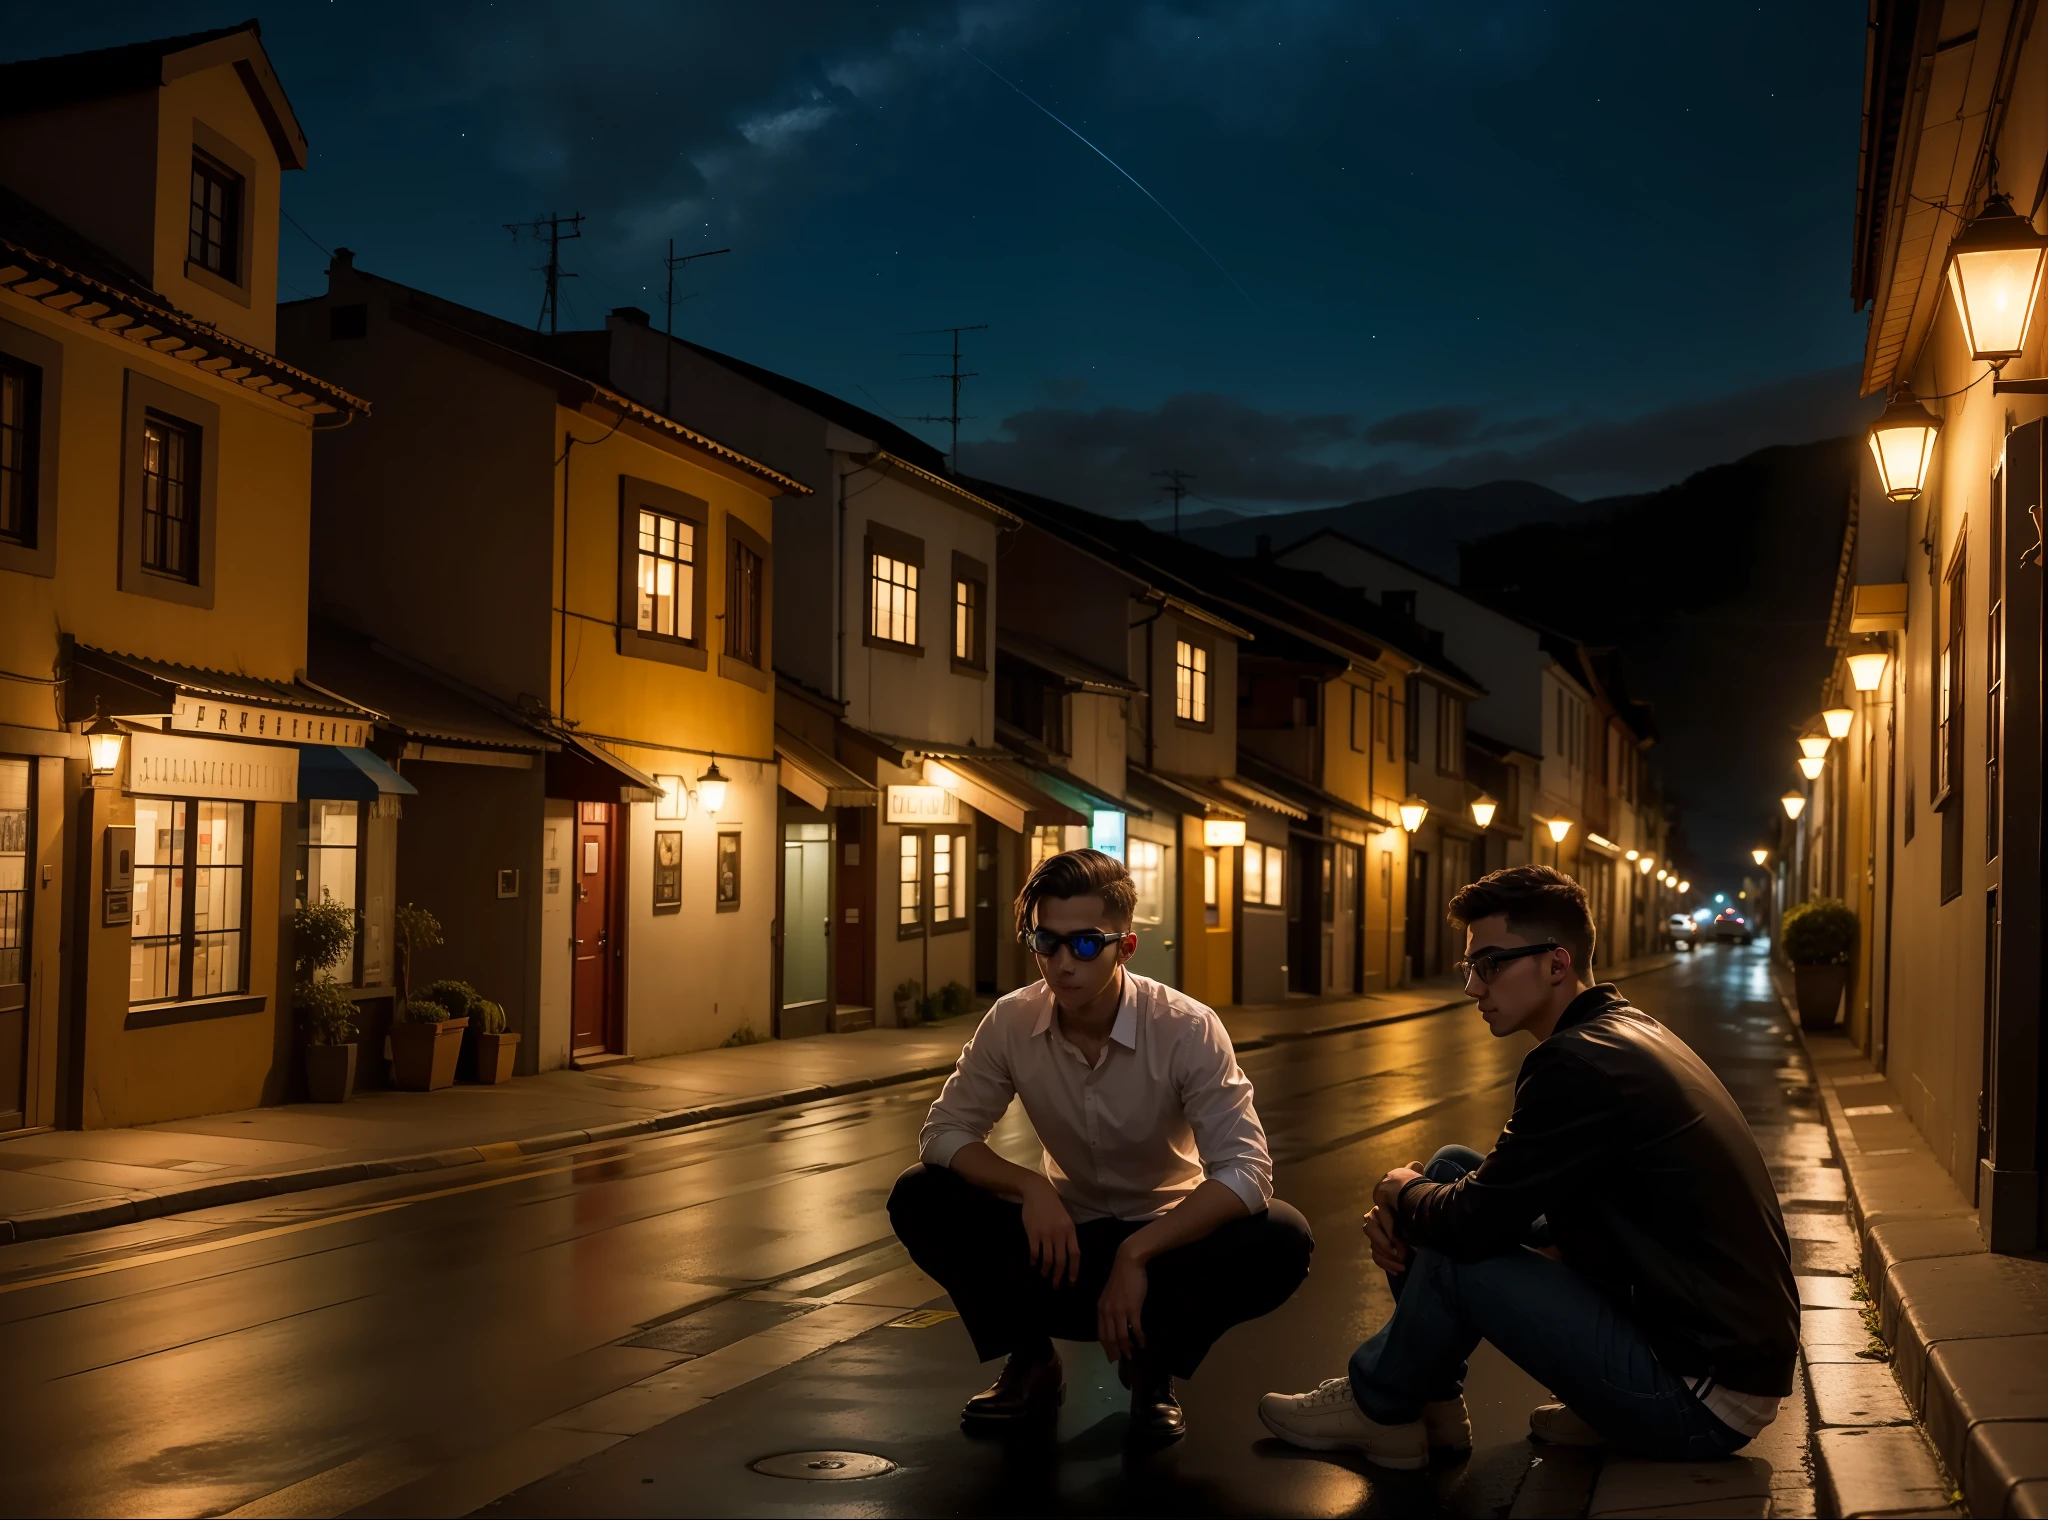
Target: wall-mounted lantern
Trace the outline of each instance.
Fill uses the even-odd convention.
[[[1788,818],[1796,821],[1801,815],[1806,805],[1805,795],[1796,791],[1787,791],[1780,800]]]
[[[1909,386],[1902,386],[1871,429],[1870,446],[1884,493],[1893,501],[1911,500],[1922,492],[1940,421],[1915,399]]]
[[[1764,866],[1768,860],[1769,852],[1767,848],[1757,847],[1751,851],[1753,862],[1760,867]]]
[[[1553,817],[1547,821],[1547,826],[1554,843],[1561,845],[1573,827],[1572,821],[1562,817]]]
[[[1417,832],[1426,818],[1429,810],[1427,804],[1421,799],[1412,795],[1398,806],[1399,817],[1405,831],[1412,835]]]
[[[697,800],[706,812],[715,814],[721,809],[726,799],[728,779],[719,771],[715,756],[708,769],[699,776],[697,783]]]
[[[1489,828],[1498,808],[1497,802],[1489,796],[1483,794],[1471,802],[1470,809],[1476,826],[1483,830]]]
[[[1853,709],[1845,707],[1834,707],[1824,711],[1821,715],[1826,731],[1830,739],[1839,740],[1846,738],[1850,732],[1854,717]]]
[[[2042,285],[2044,252],[2048,252],[2048,238],[2035,232],[2029,220],[2015,213],[2007,196],[1995,193],[1950,246],[1948,280],[1963,327],[1965,345],[1975,360],[1999,363],[2022,354]]]
[[[1799,768],[1806,779],[1817,780],[1825,770],[1826,760],[1825,755],[1817,757],[1803,756],[1798,761]]]
[[[119,767],[126,732],[111,719],[101,714],[96,703],[94,720],[84,731],[88,749],[90,771],[93,776],[111,776]]]
[[[1648,875],[1654,867],[1655,863],[1654,856],[1642,855],[1636,861],[1639,872],[1644,875]]]
[[[1854,687],[1861,693],[1876,690],[1883,678],[1889,657],[1885,650],[1869,650],[1848,656],[1846,660]]]

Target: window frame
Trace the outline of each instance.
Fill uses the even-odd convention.
[[[1464,751],[1465,719],[1465,701],[1452,693],[1440,687],[1436,691],[1436,769],[1440,775],[1461,779],[1465,774]]]
[[[135,867],[138,877],[143,870],[164,871],[183,875],[178,928],[174,934],[142,936],[131,931],[130,1010],[155,1009],[253,996],[250,984],[252,925],[252,860],[255,827],[254,804],[228,799],[148,795],[143,800],[187,808],[183,856],[168,866]],[[217,992],[193,995],[193,968],[199,933],[196,928],[196,872],[201,869],[236,871],[240,889],[238,928],[228,931],[239,936],[238,987]],[[210,803],[241,810],[242,860],[232,865],[201,867],[193,864],[198,831],[191,810]],[[171,996],[139,1000],[133,999],[133,946],[139,942],[175,943],[179,951],[178,993]]]
[[[1133,926],[1158,927],[1166,922],[1172,894],[1167,871],[1170,845],[1139,835],[1129,835],[1126,842],[1127,854],[1134,857],[1127,865],[1138,893],[1133,912]],[[1149,880],[1154,892],[1149,906],[1157,910],[1153,917],[1143,916],[1148,904],[1143,883]],[[1149,856],[1143,865],[1134,858],[1142,851]]]
[[[1173,655],[1174,692],[1173,699],[1174,721],[1177,727],[1211,733],[1215,727],[1217,680],[1215,640],[1188,629],[1176,628]],[[1184,669],[1189,673],[1187,715],[1183,713],[1181,673]],[[1187,661],[1182,660],[1182,650],[1188,651]]]
[[[865,646],[923,657],[925,650],[922,637],[923,590],[927,588],[925,540],[879,522],[869,521],[863,537],[862,577],[863,639]],[[908,643],[876,634],[877,605],[875,564],[879,557],[916,569],[916,585],[907,587],[908,613],[907,621],[912,638]]]
[[[964,931],[970,927],[973,862],[970,836],[963,827],[950,826],[927,829],[925,912],[926,925],[932,934],[944,934]],[[938,842],[942,839],[948,841],[947,851],[952,863],[950,878],[951,912],[946,919],[938,919]]]
[[[205,463],[207,444],[203,431],[186,420],[146,407],[143,419],[141,462],[142,483],[141,504],[142,534],[140,567],[144,573],[193,585],[198,578],[199,478]],[[152,473],[152,458],[159,467]],[[173,492],[177,511],[172,510]]]
[[[706,630],[711,508],[706,500],[661,484],[622,474],[619,478],[620,504],[619,508],[617,650],[621,656],[657,661],[700,670],[707,668]],[[689,637],[639,629],[639,515],[644,511],[691,524],[694,529],[691,628]]]
[[[1967,521],[1958,528],[1954,549],[1940,583],[1942,601],[1938,635],[1941,641],[1937,655],[1934,711],[1934,785],[1930,805],[1941,811],[1961,794],[1958,786],[1964,737],[1964,706],[1963,685],[1966,675],[1967,609]]]
[[[1986,862],[1996,860],[2000,854],[2003,801],[2001,793],[2002,748],[2005,741],[2005,600],[2009,576],[2005,560],[2005,477],[2002,463],[1992,474],[1988,499],[1986,574],[1985,728],[1984,805]]]
[[[724,514],[725,539],[725,604],[719,615],[725,631],[722,638],[717,674],[767,692],[772,680],[771,656],[773,567],[768,541],[729,511]],[[737,613],[752,625],[753,658],[744,652],[735,652],[734,626]],[[751,602],[744,595],[740,577],[748,555],[758,564],[758,579]]]
[[[346,976],[331,974],[326,978],[355,989],[363,987],[363,962],[365,931],[367,924],[366,899],[368,882],[367,862],[372,805],[352,799],[302,798],[296,803],[294,906],[305,906],[307,899],[302,895],[310,879],[311,852],[339,853],[345,850],[352,854],[352,888],[354,900],[351,909],[357,919],[357,931],[352,940],[346,964]],[[313,805],[339,802],[356,808],[356,842],[351,845],[316,844],[311,836]]]
[[[983,678],[988,674],[987,637],[990,578],[985,562],[955,550],[952,555],[952,590],[949,621],[949,651],[951,668],[957,672]],[[959,649],[959,624],[962,589],[969,591],[969,651],[964,656]]]
[[[59,442],[64,350],[62,343],[0,317],[0,358],[34,374],[36,425],[27,450],[32,456],[32,493],[25,493],[24,517],[29,529],[20,542],[0,537],[0,570],[50,578],[56,574],[56,560]]]
[[[242,209],[247,196],[247,179],[195,143],[191,166],[192,191],[188,204],[186,262],[231,285],[245,284],[246,248],[242,233]],[[218,237],[209,229],[218,227]]]
[[[926,934],[929,897],[930,850],[926,847],[924,828],[904,826],[899,828],[895,852],[897,933],[898,940],[922,937]],[[906,843],[913,845],[915,868],[908,876],[903,871]],[[914,902],[905,902],[906,889],[914,892]]]
[[[122,511],[119,590],[209,610],[214,606],[216,545],[219,528],[217,506],[221,427],[219,406],[135,370],[127,370],[125,387],[121,491]],[[196,517],[193,577],[189,581],[143,567],[143,490],[144,428],[151,413],[194,430],[198,435],[199,469],[194,493]]]
[[[1239,873],[1241,902],[1249,906],[1263,906],[1265,876],[1264,861],[1266,847],[1263,842],[1248,839],[1242,847],[1241,868]]]
[[[192,258],[190,217],[193,205],[188,194],[184,247],[183,270],[186,280],[237,305],[251,308],[256,245],[254,235],[254,188],[258,181],[256,160],[226,136],[200,121],[194,121],[191,150],[192,172],[197,172],[201,160],[210,161],[213,172],[227,176],[236,183],[238,208],[236,217],[237,263],[235,274],[227,277]]]

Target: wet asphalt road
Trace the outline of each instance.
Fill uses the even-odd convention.
[[[1243,1058],[1274,1146],[1278,1191],[1307,1215],[1319,1240],[1311,1279],[1286,1307],[1227,1336],[1184,1392],[1191,1438],[1160,1453],[1126,1450],[1122,1388],[1093,1346],[1065,1346],[1069,1399],[1052,1437],[1006,1444],[962,1436],[957,1406],[988,1380],[955,1320],[903,1310],[946,1305],[904,1267],[881,1210],[937,1083],[906,1086],[633,1143],[462,1170],[458,1180],[389,1180],[0,1250],[0,1405],[6,1459],[0,1513],[454,1514],[901,1513],[1386,1513],[1505,1514],[1519,1491],[1532,1513],[1579,1513],[1594,1465],[1552,1452],[1533,1478],[1525,1415],[1543,1391],[1483,1347],[1468,1391],[1478,1444],[1470,1460],[1402,1476],[1290,1451],[1268,1440],[1253,1411],[1257,1394],[1331,1377],[1390,1306],[1356,1226],[1377,1177],[1452,1140],[1486,1147],[1504,1116],[1525,1040],[1494,1041],[1469,1010],[1250,1051]],[[1627,993],[1702,1049],[1766,1133],[1810,1128],[1809,1100],[1758,949],[1710,948],[1624,985]],[[753,1473],[748,1463],[774,1453],[831,1447],[881,1454],[898,1470],[860,1482],[804,1482]],[[751,1354],[760,1369],[701,1403],[662,1382]],[[652,1378],[640,1421],[563,1418],[626,1385]],[[779,1366],[774,1348],[837,1317],[852,1329],[820,1353]],[[1023,1160],[1033,1143],[1014,1110],[998,1145]]]

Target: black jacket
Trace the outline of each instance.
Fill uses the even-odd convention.
[[[1562,1258],[1626,1312],[1670,1370],[1686,1378],[1710,1375],[1732,1391],[1789,1395],[1799,1334],[1798,1301],[1782,1214],[1768,1170],[1741,1111],[1717,1077],[1683,1041],[1625,1000],[1612,984],[1600,984],[1574,999],[1552,1035],[1528,1054],[1518,1076],[1513,1111],[1494,1148],[1477,1170],[1450,1184],[1410,1183],[1399,1203],[1399,1231],[1408,1242],[1469,1259],[1515,1248],[1541,1215]]]

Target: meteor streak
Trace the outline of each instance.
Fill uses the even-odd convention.
[[[1221,262],[1201,241],[1159,198],[1099,147],[976,54],[962,45],[961,51],[1099,156],[1150,200],[1209,260],[1254,310],[1258,310],[1255,302]]]

